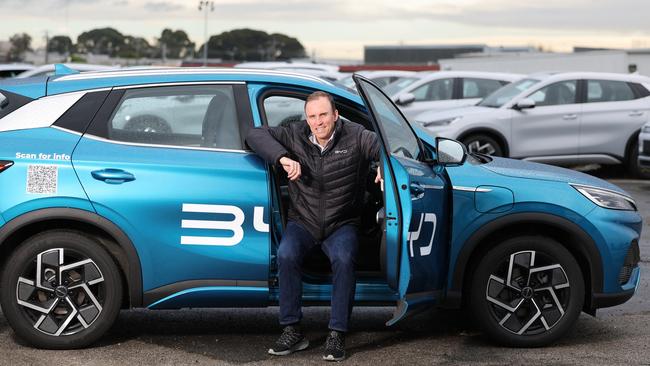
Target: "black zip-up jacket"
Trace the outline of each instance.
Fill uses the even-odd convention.
[[[316,240],[320,241],[326,238],[338,228],[346,224],[358,225],[369,164],[379,159],[379,144],[376,134],[355,123],[340,119],[336,121],[334,136],[323,152],[309,140],[310,130],[306,121],[293,123],[288,126],[254,128],[249,131],[246,138],[248,145],[269,164],[279,165],[280,158],[286,156],[299,162],[301,166],[301,177],[295,181],[288,181],[290,203],[288,218],[301,224],[309,231]]]

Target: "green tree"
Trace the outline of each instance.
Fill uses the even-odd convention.
[[[191,42],[186,32],[181,30],[174,31],[167,28],[162,31],[161,36],[157,41],[157,51],[159,56],[163,56],[170,58],[184,58],[194,54],[195,43]]]
[[[277,33],[270,35],[263,31],[245,28],[224,32],[215,36],[211,36],[208,42],[208,52],[210,58],[221,58],[227,60],[252,61],[261,61],[280,60],[298,57],[303,57],[305,54],[304,48],[297,39],[289,37],[285,35]],[[198,54],[202,56],[204,44],[199,49]]]
[[[129,58],[133,58],[152,57],[154,52],[154,48],[148,43],[146,39],[139,37],[126,36],[124,40],[124,45],[120,49],[118,53],[119,57]]]
[[[32,50],[31,45],[32,37],[25,33],[18,33],[10,37],[10,42],[11,46],[8,57],[10,61],[23,61],[24,53]]]
[[[57,52],[61,54],[68,54],[74,52],[72,41],[68,36],[61,35],[57,35],[52,37],[48,42],[47,52]]]
[[[79,52],[91,52],[91,53],[108,55],[113,57],[118,55],[125,43],[125,36],[115,29],[109,27],[107,28],[94,29],[83,33],[77,38],[77,47]]]

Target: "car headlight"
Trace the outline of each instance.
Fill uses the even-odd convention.
[[[637,210],[635,201],[631,197],[612,191],[600,188],[593,187],[574,184],[570,185],[584,196],[597,205],[605,208],[619,210],[628,210],[635,211]]]
[[[650,125],[644,125],[642,129],[642,133],[650,133]]]
[[[448,125],[457,121],[461,119],[461,115],[456,117],[449,118],[437,120],[424,122],[425,121],[417,121],[422,124],[423,127],[442,126]]]

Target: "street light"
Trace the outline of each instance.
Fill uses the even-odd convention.
[[[203,61],[204,66],[207,66],[208,52],[208,33],[207,29],[208,13],[214,11],[214,1],[203,1],[203,0],[199,2],[198,11],[204,11],[204,37],[205,41],[204,46],[203,55],[204,63]]]

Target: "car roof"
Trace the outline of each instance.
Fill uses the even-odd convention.
[[[292,72],[270,70],[233,68],[201,68],[176,67],[152,68],[120,69],[51,76],[47,83],[47,91],[48,95],[58,94],[85,90],[156,84],[171,85],[175,83],[202,82],[255,82],[277,84],[290,84],[324,91],[350,99],[358,103],[363,104],[359,96],[331,82],[315,76]]]
[[[517,80],[525,76],[524,74],[510,73],[487,72],[477,71],[435,71],[431,72],[427,71],[422,73],[422,77],[421,81],[432,79],[449,78],[460,78],[464,77],[479,78],[484,78],[500,80],[505,80],[512,81]]]
[[[114,69],[119,66],[111,66],[90,64],[72,63],[65,63],[64,66],[73,70],[80,71],[90,71],[105,70]],[[44,73],[54,72],[56,64],[46,64],[31,69],[20,74],[15,77],[20,78],[27,78],[40,75]]]
[[[35,68],[36,67],[30,64],[18,63],[9,63],[7,64],[0,64],[0,71],[13,70],[30,70]]]
[[[650,78],[646,76],[638,74],[608,73],[602,72],[538,72],[527,75],[526,78],[529,78],[541,80],[556,81],[574,79],[585,79],[608,80],[614,80],[630,82],[637,82],[646,83],[650,82]]]

